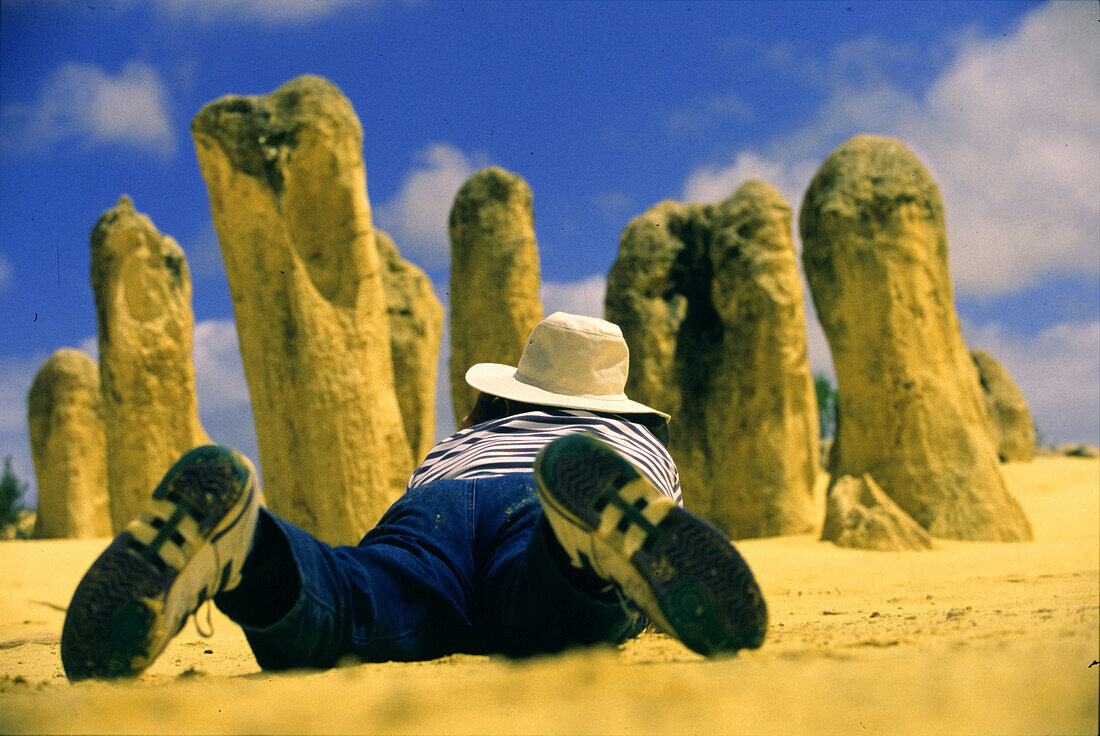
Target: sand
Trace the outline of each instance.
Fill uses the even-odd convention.
[[[108,540],[0,542],[0,733],[627,733],[908,734],[1097,733],[1100,643],[1100,460],[1043,456],[1032,463],[1005,465],[1006,479],[1034,525],[1036,540],[1028,543],[938,542],[931,552],[888,553],[843,550],[808,535],[742,542],[737,545],[761,580],[772,615],[768,639],[762,649],[708,662],[662,634],[649,633],[619,648],[596,648],[522,661],[461,655],[423,663],[344,666],[330,671],[260,672],[238,627],[213,610],[213,636],[202,636],[191,621],[149,670],[133,682],[67,684],[61,668],[58,641],[66,605],[79,578]]]

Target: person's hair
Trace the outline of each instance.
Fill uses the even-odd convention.
[[[498,419],[516,414],[548,408],[540,405],[526,403],[502,397],[485,392],[479,392],[474,406],[467,417],[471,426],[487,421]]]

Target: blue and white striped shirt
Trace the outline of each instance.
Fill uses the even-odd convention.
[[[677,469],[669,453],[653,434],[643,426],[626,420],[581,410],[548,408],[491,420],[460,431],[436,444],[409,480],[408,489],[441,479],[468,479],[531,472],[538,452],[551,441],[561,436],[577,432],[589,432],[613,447],[627,459],[662,493],[682,505],[682,496]]]

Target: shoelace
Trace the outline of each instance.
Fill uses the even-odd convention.
[[[202,638],[211,638],[214,634],[214,628],[212,618],[212,612],[213,605],[211,599],[207,598],[192,614],[196,629]],[[204,630],[200,624],[199,612],[205,610],[206,625],[209,630]]]
[[[212,618],[212,596],[220,591],[215,590],[213,594],[203,599],[192,613],[196,629],[202,638],[211,638],[214,634],[214,628]],[[212,545],[215,559],[215,569],[221,570],[221,565],[217,545]],[[209,630],[204,630],[200,624],[199,615],[200,610],[205,610],[206,624]]]

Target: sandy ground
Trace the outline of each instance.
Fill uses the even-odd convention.
[[[71,591],[107,540],[0,542],[0,732],[149,733],[639,733],[898,734],[1097,733],[1100,660],[1100,460],[1049,457],[1005,467],[1006,479],[1033,522],[1037,541],[1022,544],[939,542],[932,552],[886,553],[843,550],[806,535],[738,543],[763,585],[771,612],[771,630],[763,649],[708,662],[661,634],[648,633],[622,647],[586,650],[523,661],[477,656],[456,656],[425,663],[344,666],[330,671],[260,672],[239,629],[214,610],[214,635],[204,638],[190,622],[150,670],[132,682],[67,684],[59,660],[59,633]]]

